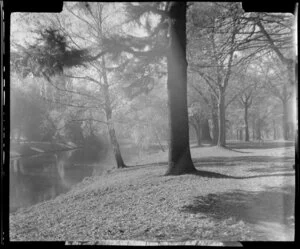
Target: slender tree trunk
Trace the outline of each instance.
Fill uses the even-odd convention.
[[[276,140],[277,138],[277,133],[276,135],[277,131],[276,133],[276,127],[275,120],[273,120],[273,140]]]
[[[112,120],[112,113],[111,102],[110,98],[108,81],[107,76],[105,70],[105,60],[103,56],[102,59],[102,64],[104,71],[103,69],[102,75],[103,73],[104,84],[103,88],[105,97],[105,111],[107,123],[111,144],[113,148],[113,151],[115,159],[117,164],[117,168],[125,168],[126,166],[123,160],[121,153],[119,144],[117,139],[116,134]]]
[[[195,124],[194,122],[193,127],[194,128],[196,135],[197,141],[197,145],[200,146],[201,146],[201,128],[199,124]]]
[[[156,128],[154,128],[155,135],[160,147],[163,152],[165,151],[163,145],[162,145],[158,134]]]
[[[245,108],[244,118],[245,126],[245,141],[247,141],[248,143],[249,139],[249,134],[248,119],[248,107],[246,103]]]
[[[215,113],[212,114],[213,124],[213,144],[217,145],[219,133],[219,126],[218,115]]]
[[[256,129],[256,138],[257,140],[261,140],[262,139],[261,132],[261,120],[259,119],[257,120]]]
[[[226,145],[226,140],[225,136],[226,136],[225,132],[226,132],[225,107],[225,99],[224,92],[220,89],[218,106],[219,124],[219,132],[218,141],[217,145],[220,147],[225,147]]]
[[[207,118],[205,118],[202,123],[201,126],[201,140],[204,141],[211,143],[212,141],[212,137],[211,139],[210,132],[209,123]]]
[[[285,99],[283,102],[282,100],[283,107],[283,111],[282,124],[283,136],[284,140],[288,140],[288,116],[287,111],[288,113],[287,106],[287,102]]]
[[[243,141],[243,129],[241,129],[243,128],[239,129],[239,140],[242,141]]]
[[[211,99],[212,107],[211,112],[212,116],[213,130],[213,144],[216,145],[217,145],[219,133],[218,116],[218,105],[216,97],[212,94],[211,95]]]
[[[169,12],[170,24],[170,47],[167,56],[167,62],[168,76],[167,83],[168,93],[169,115],[170,136],[169,159],[168,169],[165,175],[178,175],[186,173],[195,172],[196,170],[192,162],[189,143],[189,129],[187,103],[187,72],[186,49],[186,2],[172,2]]]
[[[256,138],[256,128],[255,119],[253,116],[252,123],[252,140],[254,141]]]

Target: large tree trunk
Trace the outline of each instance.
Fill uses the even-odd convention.
[[[219,132],[218,141],[217,145],[220,147],[225,147],[226,145],[226,128],[225,111],[225,98],[224,93],[220,88],[219,95],[218,109],[219,123]]]
[[[116,134],[112,120],[112,113],[111,102],[110,98],[108,81],[107,76],[105,70],[105,60],[103,56],[102,58],[102,65],[104,70],[103,74],[104,84],[103,89],[105,97],[105,111],[108,129],[110,139],[113,150],[114,156],[117,164],[117,168],[125,168],[126,166],[123,160],[121,153],[119,144],[117,139]]]
[[[244,118],[245,126],[245,141],[249,141],[249,134],[248,119],[248,107],[246,103],[245,108]]]
[[[201,126],[201,140],[206,142],[211,143],[212,141],[212,137],[211,139],[210,132],[209,123],[207,118],[205,118],[202,123]]]
[[[167,56],[167,62],[168,76],[167,83],[168,93],[169,115],[170,136],[169,159],[168,169],[165,175],[178,175],[186,173],[195,172],[196,170],[192,162],[189,144],[189,129],[187,103],[187,72],[186,49],[186,2],[172,2],[169,12],[170,22],[170,47]]]

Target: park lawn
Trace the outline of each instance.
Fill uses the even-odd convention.
[[[167,152],[156,154],[143,162],[136,162],[137,166],[107,172],[103,175],[90,177],[77,185],[70,191],[53,199],[19,211],[10,215],[10,241],[38,241],[61,240],[65,241],[118,240],[176,241],[191,240],[241,241],[256,240],[293,240],[294,230],[293,217],[294,213],[295,173],[292,167],[294,160],[294,147],[225,150],[214,147],[199,147],[191,150],[195,165],[201,173],[194,175],[164,176],[167,165]]]

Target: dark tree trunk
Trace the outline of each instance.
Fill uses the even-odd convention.
[[[126,166],[123,160],[121,153],[119,144],[117,139],[116,134],[112,120],[112,111],[110,97],[109,91],[108,86],[109,88],[106,72],[103,73],[104,84],[103,89],[105,97],[105,111],[108,129],[110,139],[113,150],[114,156],[117,164],[117,168],[125,168]],[[103,56],[102,58],[102,63],[104,70],[105,68],[105,60]]]
[[[218,109],[219,123],[219,132],[218,141],[217,145],[220,147],[225,147],[226,145],[226,128],[225,111],[225,97],[224,93],[220,88],[219,95]]]
[[[123,160],[117,139],[114,127],[112,123],[108,125],[108,128],[111,142],[113,149],[114,155],[117,165],[118,168],[125,168],[126,166]]]
[[[248,143],[249,139],[249,134],[248,119],[248,107],[246,104],[245,109],[244,117],[245,127],[245,141],[247,141]]]
[[[113,150],[114,156],[117,164],[117,168],[125,168],[126,166],[123,160],[120,149],[118,141],[116,135],[113,123],[111,121],[111,110],[107,109],[105,111],[106,115],[106,118],[108,123],[107,128],[108,126],[109,135],[111,143]]]
[[[212,141],[212,137],[211,139],[210,132],[209,123],[207,118],[205,118],[202,123],[201,126],[201,140],[206,142],[211,143]]]
[[[189,128],[188,121],[187,98],[187,72],[186,49],[186,2],[172,2],[169,12],[170,24],[170,47],[167,56],[167,62],[168,76],[167,83],[168,93],[169,115],[170,137],[169,158],[168,169],[165,175],[177,175],[194,172],[196,171],[191,158],[189,143]]]

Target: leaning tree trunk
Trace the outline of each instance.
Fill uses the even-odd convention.
[[[102,63],[104,71],[103,75],[104,83],[103,89],[105,97],[105,111],[108,129],[110,139],[113,150],[114,156],[117,164],[117,168],[125,168],[126,166],[123,160],[120,149],[116,134],[112,120],[112,111],[110,97],[109,92],[109,88],[107,76],[105,70],[105,60],[103,56],[102,61]]]
[[[225,111],[225,98],[224,93],[220,88],[219,97],[218,107],[219,125],[219,132],[218,141],[217,145],[220,147],[225,147],[226,145],[226,137],[225,139],[226,133],[226,128]]]
[[[187,103],[187,72],[186,49],[186,2],[172,2],[169,12],[169,18],[172,20],[169,22],[170,28],[170,45],[167,57],[167,62],[168,76],[167,83],[168,93],[169,115],[170,136],[169,159],[168,169],[165,175],[178,175],[186,173],[195,172],[196,170],[192,162],[189,144],[189,129]]]
[[[117,139],[116,134],[112,120],[112,113],[111,108],[106,106],[105,112],[106,114],[106,118],[108,125],[107,125],[108,127],[109,135],[111,143],[113,150],[114,156],[117,164],[117,168],[125,168],[126,166],[123,160],[120,149],[119,144]]]
[[[201,140],[204,141],[211,143],[212,141],[212,137],[211,139],[210,132],[209,123],[207,118],[205,118],[202,123],[201,126]]]

